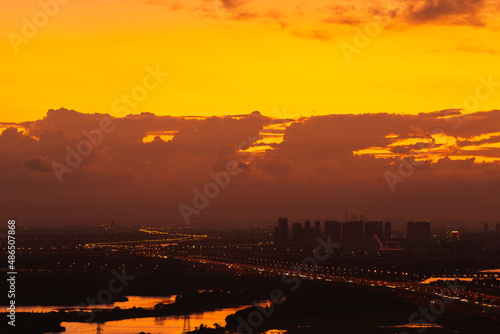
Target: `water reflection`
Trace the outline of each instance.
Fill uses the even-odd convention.
[[[188,329],[193,330],[202,324],[213,327],[216,323],[223,327],[226,323],[226,317],[252,305],[247,305],[200,313],[194,313],[188,316],[174,316],[166,317],[129,319],[113,321],[109,321],[101,324],[72,322],[64,322],[60,325],[66,328],[65,334],[93,334],[97,333],[110,334],[133,334],[142,332],[154,334],[180,334],[184,332]],[[166,301],[175,302],[175,296],[165,297],[137,297],[131,296],[128,302],[117,303],[110,307],[119,306],[122,308],[138,307],[151,308],[157,303]],[[34,306],[26,309],[33,310],[40,310],[44,312],[48,312],[54,309],[53,307]],[[266,334],[282,334],[287,332],[278,330],[271,330]],[[261,306],[269,305],[269,301],[265,301],[259,304]]]
[[[16,312],[33,312],[35,313],[57,311],[61,309],[66,310],[74,310],[105,309],[112,309],[116,307],[120,307],[122,309],[137,307],[147,308],[151,308],[155,305],[161,302],[166,304],[170,304],[175,302],[176,295],[170,296],[155,297],[133,296],[127,296],[128,301],[116,302],[112,304],[106,305],[92,305],[90,306],[86,305],[84,309],[79,306],[71,306],[67,307],[63,306],[22,306],[16,307]]]
[[[407,323],[409,324],[390,326],[378,326],[381,328],[443,328],[442,326],[437,324],[431,323]]]
[[[184,316],[153,317],[147,318],[128,319],[115,321],[109,321],[101,324],[89,323],[69,323],[65,322],[60,325],[66,328],[65,334],[94,334],[98,332],[105,334],[134,334],[142,332],[154,334],[182,334],[186,328],[186,320],[189,321],[189,329],[193,330],[203,324],[209,326],[214,326],[214,324],[225,325],[225,317],[249,306],[240,306],[240,307],[220,309],[213,311],[191,314],[188,319]],[[274,330],[266,332],[269,334],[280,334],[287,333],[284,331]],[[259,305],[265,305],[269,303],[266,301]]]

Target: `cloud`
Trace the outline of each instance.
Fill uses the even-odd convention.
[[[409,3],[404,16],[409,22],[418,23],[436,23],[454,25],[463,25],[482,26],[487,25],[482,16],[482,10],[485,8],[486,0],[423,0],[421,1],[411,2]]]
[[[141,4],[152,6],[160,6],[166,8],[171,11],[176,11],[184,8],[186,6],[180,2],[175,1],[159,0],[142,0]]]
[[[491,14],[497,11],[494,1],[488,0],[396,0],[394,1],[372,1],[368,3],[360,3],[338,4],[330,6],[324,10],[327,15],[324,20],[325,23],[344,25],[359,26],[375,20],[384,24],[387,29],[395,29],[399,30],[404,29],[417,25],[442,25],[483,27],[492,25],[494,18]],[[461,51],[487,52],[491,54],[492,48],[459,46]]]
[[[353,5],[346,6],[336,5],[330,6],[331,15],[327,18],[325,20],[326,23],[334,23],[341,24],[356,25],[362,23],[364,20],[360,18],[355,6]]]
[[[259,166],[264,174],[274,177],[281,178],[287,178],[290,174],[292,167],[290,163],[286,162],[281,159],[264,159]]]
[[[224,7],[225,8],[229,10],[236,10],[241,7],[246,3],[246,1],[240,0],[219,0],[220,2]]]
[[[399,10],[382,4],[363,5],[359,6],[351,3],[347,5],[330,5],[325,11],[328,15],[328,17],[324,19],[324,22],[332,24],[351,25],[359,25],[371,21],[387,22],[393,19],[397,16]]]
[[[385,218],[389,215],[402,214],[409,218],[450,217],[489,219],[495,218],[500,180],[500,134],[497,126],[500,122],[500,110],[473,113],[464,118],[459,110],[445,110],[415,115],[393,114],[326,115],[298,119],[293,121],[272,119],[255,112],[233,116],[200,118],[161,116],[145,113],[116,118],[105,114],[83,114],[71,109],[49,110],[43,119],[13,125],[0,134],[0,170],[1,194],[9,197],[9,210],[0,209],[32,223],[47,220],[58,222],[106,221],[111,217],[124,221],[154,221],[183,222],[177,205],[192,201],[194,189],[202,189],[211,179],[210,173],[224,171],[229,161],[235,161],[241,170],[197,218],[202,222],[247,219],[272,219],[280,213],[303,218],[320,216],[338,220],[348,208],[357,207],[371,218]],[[68,147],[75,150],[88,138],[83,132],[99,128],[102,119],[109,119],[114,127],[71,172],[65,173],[63,182],[59,182],[52,168],[52,161],[67,165]],[[415,157],[421,161],[412,175],[399,184],[395,194],[390,191],[384,176],[387,171],[396,172],[400,161]],[[282,142],[276,142],[264,154],[252,153],[252,148],[261,148],[266,133],[279,134],[284,131],[272,127],[287,124]],[[141,140],[152,133],[169,133],[173,137],[167,141],[161,140],[145,143]]]
[[[496,55],[498,54],[498,50],[491,47],[486,46],[474,45],[467,45],[463,44],[455,48],[459,51],[474,53],[484,53],[492,55]]]
[[[53,169],[51,165],[51,160],[47,158],[43,157],[32,157],[27,159],[22,163],[22,167],[27,170],[39,172],[53,172]]]
[[[399,31],[417,26],[432,25],[466,26],[479,27],[494,26],[496,18],[493,14],[498,11],[498,4],[493,0],[371,0],[356,2],[349,1],[317,2],[290,1],[285,3],[273,1],[255,0],[195,0],[183,3],[174,2],[163,0],[149,0],[142,2],[147,5],[161,5],[171,12],[182,10],[187,14],[201,16],[206,19],[219,21],[224,24],[252,21],[275,30],[282,30],[298,38],[328,42],[338,40],[339,36],[352,33],[349,26],[361,26],[376,21],[383,25],[385,29],[390,29]],[[461,45],[457,49],[466,52],[484,52],[496,55],[496,49],[489,47],[480,47]],[[332,29],[331,24],[338,25],[337,29]]]

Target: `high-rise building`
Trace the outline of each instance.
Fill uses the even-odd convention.
[[[489,222],[494,226],[490,228],[491,224],[490,226],[488,222],[484,222],[484,240],[488,242],[494,242],[500,239],[499,231],[500,227],[499,228],[500,223],[496,222]]]
[[[325,221],[324,225],[325,233],[325,237],[331,236],[330,237],[331,241],[336,242],[340,241],[342,237],[342,234],[341,223],[337,221]]]
[[[364,223],[364,236],[365,240],[374,240],[375,235],[380,240],[384,235],[384,229],[383,222],[381,221],[368,221]]]
[[[314,230],[311,226],[311,225],[310,221],[305,221],[305,226],[303,231],[304,237],[304,244],[309,245],[313,245],[315,240],[314,234]]]
[[[279,217],[278,221],[278,225],[275,228],[275,245],[279,248],[286,248],[288,241],[288,218],[286,217]]]
[[[302,245],[304,242],[304,236],[302,227],[300,222],[294,222],[292,226],[292,243],[295,245]]]
[[[351,222],[344,222],[342,225],[342,241],[346,242],[350,242],[359,241],[363,240],[363,222],[359,221],[355,221]]]
[[[386,241],[391,239],[392,235],[391,221],[388,221],[384,223],[384,238]]]
[[[430,222],[407,222],[407,239],[411,241],[422,241],[429,240],[431,237],[430,226]]]
[[[315,236],[317,237],[321,236],[321,222],[319,221],[315,221],[315,230],[314,228]]]

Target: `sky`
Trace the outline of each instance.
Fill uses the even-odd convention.
[[[170,76],[131,112],[152,112],[159,115],[230,115],[257,110],[271,117],[274,110],[286,107],[293,116],[379,112],[415,114],[458,107],[474,92],[480,76],[500,77],[498,62],[498,2],[491,0],[382,1],[378,0],[349,1],[203,0],[170,1],[150,0],[25,0],[2,4],[0,26],[6,38],[0,43],[2,79],[0,89],[5,101],[2,120],[18,122],[42,118],[48,109],[64,107],[87,113],[108,113],[119,116],[110,104],[142,81],[147,66],[160,66]],[[470,111],[495,109],[500,101],[500,93],[469,107]]]
[[[410,219],[439,219],[498,220],[497,202],[500,179],[500,77],[498,36],[500,3],[490,0],[293,1],[257,0],[108,0],[24,0],[1,5],[0,28],[3,33],[0,91],[3,107],[0,116],[0,167],[2,214],[32,223],[88,223],[118,221],[158,221],[194,223],[271,220],[281,214],[301,218],[341,219],[346,210],[360,210],[373,219],[402,215]]]

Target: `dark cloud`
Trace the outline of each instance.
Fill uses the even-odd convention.
[[[439,117],[460,116],[462,114],[460,109],[446,109],[446,110],[442,110],[433,112],[419,113],[418,117],[428,117],[432,118]]]
[[[497,203],[492,199],[500,197],[500,163],[496,161],[479,163],[480,159],[487,161],[500,159],[498,125],[500,121],[500,111],[478,112],[463,116],[459,110],[446,110],[416,115],[392,114],[327,115],[298,119],[285,129],[283,141],[264,154],[252,154],[262,133],[279,134],[283,131],[264,130],[266,126],[287,123],[291,120],[274,120],[257,113],[220,117],[197,118],[162,116],[146,113],[118,118],[103,114],[82,114],[69,109],[49,110],[46,117],[40,120],[16,124],[0,133],[0,193],[9,199],[0,210],[20,217],[27,222],[38,222],[42,219],[62,222],[117,219],[131,221],[156,221],[183,222],[177,205],[191,202],[194,196],[193,189],[201,189],[212,180],[211,174],[225,170],[229,161],[235,161],[241,170],[197,218],[202,222],[207,220],[273,218],[283,211],[291,216],[340,218],[347,208],[358,207],[371,218],[382,218],[395,214],[402,214],[409,218],[431,218],[436,217],[493,219],[497,213]],[[83,131],[97,130],[102,119],[109,119],[115,129],[104,136],[71,172],[65,173],[63,182],[59,182],[53,170],[53,161],[67,165],[68,147],[75,150],[88,138]],[[413,156],[421,157],[413,174],[397,185],[396,192],[391,192],[384,176],[389,171],[397,174],[399,164]],[[173,139],[142,143],[143,138],[154,133],[170,133]],[[377,155],[370,151],[374,148],[384,150],[385,154]]]
[[[456,143],[462,147],[465,146],[475,145],[490,144],[495,144],[500,142],[500,136],[491,136],[493,137],[478,140],[474,141],[468,140],[461,140]]]
[[[325,19],[325,23],[332,23],[341,24],[356,25],[364,22],[364,19],[359,17],[360,13],[357,13],[355,5],[344,6],[336,5],[331,5],[329,9],[331,13],[329,17]]]
[[[426,0],[412,2],[409,3],[404,17],[409,21],[415,23],[436,23],[454,25],[462,25],[483,26],[486,24],[482,15],[482,11],[486,4],[485,0]]]
[[[389,29],[391,28],[400,29],[407,25],[435,24],[440,25],[464,25],[480,27],[488,25],[489,21],[488,14],[492,11],[487,0],[402,0],[389,4],[381,1],[375,2],[369,6],[359,5],[354,3],[349,5],[332,5],[326,10],[327,16],[324,22],[345,25],[361,25],[375,20],[383,24]],[[473,52],[487,52],[491,53],[492,49],[483,47]],[[470,48],[466,46],[460,46],[461,51],[471,51],[475,48]]]
[[[285,178],[289,176],[292,167],[290,163],[286,162],[281,159],[263,159],[260,165],[261,170],[264,174],[279,178]]]
[[[50,159],[43,157],[32,157],[27,159],[22,163],[22,167],[27,170],[39,172],[53,172],[53,168],[51,166],[52,161]]]
[[[325,11],[328,13],[328,17],[324,21],[327,23],[331,23],[345,25],[359,25],[368,21],[376,20],[381,23],[387,22],[397,16],[399,10],[391,10],[382,6],[359,7],[354,4],[348,5],[332,5]]]
[[[247,1],[241,0],[219,0],[220,2],[224,7],[225,8],[229,10],[235,10],[243,6],[246,2]]]

